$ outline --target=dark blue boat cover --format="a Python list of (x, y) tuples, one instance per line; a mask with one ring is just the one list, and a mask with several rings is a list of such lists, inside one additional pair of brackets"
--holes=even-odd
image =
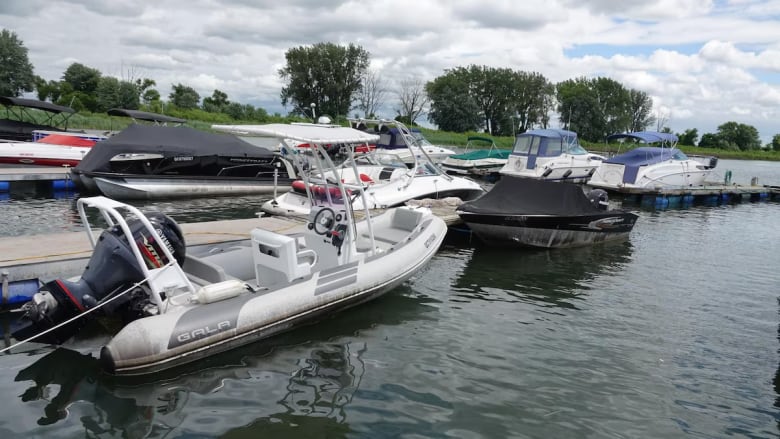
[(211, 133), (183, 126), (170, 127), (153, 125), (131, 124), (127, 128), (103, 141), (97, 142), (74, 169), (78, 171), (91, 172), (110, 170), (110, 160), (118, 154), (160, 154), (167, 157), (172, 156), (190, 156), (195, 157), (208, 156), (267, 158), (272, 158), (274, 153), (268, 149), (248, 143), (232, 135)]
[(638, 174), (639, 167), (662, 162), (671, 159), (677, 154), (682, 154), (681, 151), (675, 148), (649, 147), (639, 147), (608, 159), (602, 163), (620, 164), (624, 165), (623, 182), (631, 184), (635, 183), (636, 178)]
[(503, 175), (490, 191), (477, 199), (463, 204), (458, 207), (459, 211), (483, 214), (528, 215), (548, 215), (571, 216), (604, 212), (593, 205), (583, 191), (583, 187), (576, 184)]

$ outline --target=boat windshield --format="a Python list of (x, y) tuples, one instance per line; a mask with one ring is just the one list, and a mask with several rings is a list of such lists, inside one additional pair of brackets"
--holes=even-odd
[(357, 165), (376, 165), (390, 167), (407, 168), (406, 164), (395, 154), (379, 153), (373, 150), (372, 152), (356, 155), (354, 159)]
[(414, 138), (416, 142), (417, 146), (433, 146), (423, 135), (421, 132), (417, 131), (412, 131), (411, 133)]
[(576, 143), (571, 143), (567, 145), (565, 150), (564, 153), (567, 153), (573, 155), (584, 155), (589, 154), (580, 144), (575, 142)]
[(688, 160), (688, 156), (686, 154), (679, 150), (676, 150), (672, 157), (672, 159), (681, 161)]

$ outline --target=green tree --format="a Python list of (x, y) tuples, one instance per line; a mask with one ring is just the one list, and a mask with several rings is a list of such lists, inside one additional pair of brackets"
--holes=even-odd
[(38, 99), (44, 101), (49, 100), (56, 103), (59, 99), (61, 94), (61, 82), (53, 80), (48, 81), (39, 76), (36, 75), (34, 80), (36, 93)]
[(734, 145), (740, 150), (753, 150), (762, 148), (758, 130), (752, 126), (731, 121), (723, 124), (718, 127), (718, 137), (727, 142)]
[(15, 33), (4, 28), (0, 33), (0, 96), (9, 96), (14, 97), (22, 95), (25, 92), (29, 92), (33, 91), (35, 84), (35, 76), (33, 72), (33, 67), (28, 58), (28, 51), (21, 41)]
[(687, 129), (682, 133), (678, 133), (677, 135), (679, 139), (678, 143), (682, 145), (695, 146), (697, 145), (698, 137), (698, 131), (695, 127), (691, 129)]
[(772, 139), (772, 141), (770, 145), (772, 150), (776, 151), (780, 151), (780, 134), (775, 134)]
[[(630, 122), (627, 129), (632, 132), (643, 131), (649, 126), (655, 123), (656, 119), (652, 112), (653, 108), (652, 99), (644, 92), (632, 89), (628, 89), (628, 112)], [(694, 145), (695, 143), (689, 144)]]
[(557, 111), (559, 115), (561, 124), (565, 127), (578, 133), (581, 138), (591, 141), (601, 141), (603, 133), (606, 129), (600, 115), (596, 110), (599, 106), (593, 93), (592, 93), (590, 81), (585, 77), (562, 81), (556, 85), (556, 95), (558, 103)]
[(200, 100), (199, 94), (191, 87), (188, 87), (180, 83), (172, 86), (172, 91), (169, 96), (170, 102), (177, 107), (183, 109), (196, 109)]
[(96, 89), (96, 107), (97, 111), (104, 112), (112, 108), (117, 108), (121, 107), (119, 104), (119, 80), (114, 77), (101, 77), (98, 82), (98, 85)]
[(557, 109), (560, 116), (561, 123), (579, 134), (581, 138), (594, 142), (603, 141), (606, 136), (613, 133), (629, 131), (641, 131), (653, 122), (651, 101), (645, 93), (626, 88), (621, 84), (613, 79), (602, 77), (591, 79), (583, 77), (564, 81), (556, 85), (556, 93), (559, 104)]
[(64, 71), (61, 83), (61, 94), (57, 103), (73, 107), (76, 111), (86, 110), (94, 112), (99, 111), (96, 92), (101, 76), (100, 70), (91, 68), (79, 63), (73, 63)]
[(290, 49), (285, 53), (286, 65), (277, 72), (286, 83), (281, 92), (281, 101), (283, 105), (292, 104), (293, 108), (292, 113), (307, 116), (311, 103), (315, 103), (318, 114), (327, 114), (334, 117), (348, 114), (354, 99), (361, 88), (361, 78), (365, 75), (369, 65), (370, 54), (362, 47), (352, 44), (345, 47), (331, 43), (319, 43), (312, 46), (302, 46)]
[(155, 89), (150, 88), (144, 91), (141, 99), (145, 105), (151, 105), (155, 102), (160, 102), (161, 96), (159, 92)]
[(430, 109), (428, 118), (442, 130), (456, 132), (475, 131), (481, 124), (481, 118), (479, 114), (479, 106), (469, 92), (469, 85), (463, 70), (456, 69), (448, 71), (426, 84), (425, 88), (430, 100)]
[(219, 90), (215, 89), (211, 97), (204, 98), (202, 106), (205, 111), (214, 113), (219, 112), (223, 112), (225, 108), (229, 103), (227, 94)]
[(549, 110), (551, 109), (554, 96), (554, 87), (544, 75), (534, 72), (515, 72), (512, 87), (512, 94), (510, 98), (510, 108), (515, 111), (509, 117), (514, 117), (518, 123), (516, 132), (521, 133), (530, 129), (535, 125), (546, 127), (549, 121)]

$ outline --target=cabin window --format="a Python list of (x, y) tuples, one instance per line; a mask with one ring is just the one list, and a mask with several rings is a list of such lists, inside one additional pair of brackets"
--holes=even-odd
[[(513, 153), (527, 155), (531, 148), (531, 144), (537, 137), (529, 135), (521, 136), (516, 137), (515, 143), (513, 149)], [(538, 143), (537, 146), (538, 149)]]
[(672, 159), (683, 161), (688, 159), (687, 155), (682, 152), (683, 151), (677, 150), (672, 157), (674, 158)]
[(546, 147), (543, 152), (544, 156), (552, 157), (561, 155), (563, 148), (563, 143), (562, 139), (547, 139), (546, 143)]

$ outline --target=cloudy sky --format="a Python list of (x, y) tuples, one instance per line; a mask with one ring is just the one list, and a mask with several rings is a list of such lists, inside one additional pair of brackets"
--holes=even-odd
[(230, 100), (254, 105), (285, 114), (279, 98), (282, 83), (277, 73), (289, 48), (321, 42), (357, 43), (370, 53), (372, 66), (391, 92), (386, 98), (386, 117), (393, 117), (399, 81), (409, 79), (431, 80), (449, 68), (473, 64), (540, 72), (553, 82), (584, 76), (606, 76), (652, 96), (656, 113), (676, 132), (698, 127), (699, 133), (713, 132), (724, 122), (735, 121), (756, 126), (765, 143), (780, 131), (780, 0), (352, 0), (0, 0), (0, 27), (14, 31), (24, 43), (37, 74), (47, 79), (59, 79), (70, 64), (76, 61), (118, 78), (153, 78), (164, 98), (175, 83), (193, 86), (203, 98), (218, 89), (227, 93)]

